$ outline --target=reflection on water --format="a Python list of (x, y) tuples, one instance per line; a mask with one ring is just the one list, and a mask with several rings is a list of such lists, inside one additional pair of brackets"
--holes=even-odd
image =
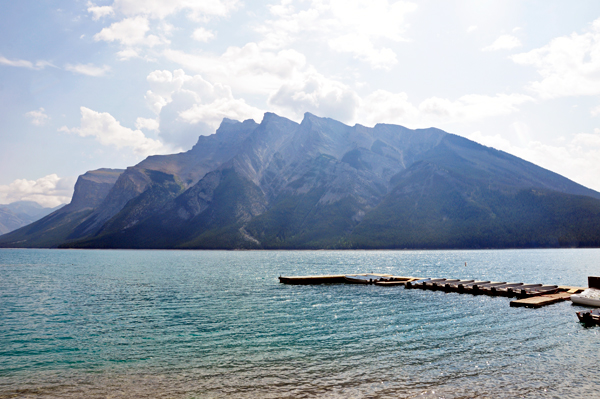
[(369, 271), (417, 276), (492, 279), (551, 284), (586, 285), (587, 275), (598, 274), (599, 250), (443, 251), (289, 251), (261, 252), (0, 250), (0, 398), (101, 397), (237, 398), (358, 397), (381, 398), (561, 397), (586, 398), (600, 390), (596, 369), (600, 359), (599, 328), (584, 328), (575, 318), (576, 307), (566, 302), (535, 310), (509, 307), (509, 299), (386, 287), (353, 285), (291, 286), (279, 284), (276, 276)]

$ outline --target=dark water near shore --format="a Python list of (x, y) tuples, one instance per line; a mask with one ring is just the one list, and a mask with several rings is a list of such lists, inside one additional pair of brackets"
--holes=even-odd
[(415, 276), (465, 278), (586, 286), (588, 275), (600, 275), (600, 250), (565, 250), (443, 251), (285, 251), (276, 252), (0, 250), (0, 398), (107, 398), (308, 398), (313, 397), (336, 398), (470, 398), (474, 397), (587, 398), (600, 396), (600, 327), (585, 328), (577, 322), (575, 311), (581, 309), (566, 301), (537, 310), (509, 307), (509, 298), (463, 295), (389, 287), (345, 285), (291, 286), (279, 284), (276, 276), (362, 272), (376, 272)]

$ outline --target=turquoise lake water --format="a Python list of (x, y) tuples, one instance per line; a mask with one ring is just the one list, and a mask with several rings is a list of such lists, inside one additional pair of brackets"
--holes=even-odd
[(587, 275), (600, 275), (600, 249), (558, 249), (543, 250), (425, 251), (180, 251), (0, 250), (0, 398), (313, 398), (497, 398), (600, 398), (600, 327), (585, 327), (578, 322), (574, 311), (584, 309), (565, 302), (539, 309), (509, 308), (509, 298), (464, 295), (390, 287), (351, 285), (289, 286), (278, 283), (278, 275), (334, 274), (360, 272), (377, 272), (408, 276), (462, 278), (587, 286)]

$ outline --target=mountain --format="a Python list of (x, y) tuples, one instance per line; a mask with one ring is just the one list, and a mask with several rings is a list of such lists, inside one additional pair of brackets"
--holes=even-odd
[(62, 205), (54, 208), (49, 208), (43, 207), (37, 203), (32, 201), (18, 201), (8, 204), (0, 205), (0, 235), (5, 234), (40, 219), (45, 216), (62, 207)]
[(110, 182), (106, 181), (101, 195), (92, 189), (99, 182), (89, 183), (98, 170), (81, 176), (71, 204), (31, 225), (0, 237), (0, 246), (100, 248), (389, 248), (513, 248), (536, 247), (600, 247), (600, 194), (566, 178), (511, 155), (434, 128), (411, 130), (398, 125), (378, 124), (372, 128), (359, 125), (351, 126), (307, 113), (300, 124), (268, 112), (259, 125), (251, 120), (241, 122), (225, 119), (214, 135), (200, 137), (193, 149), (180, 154), (153, 156), (124, 171), (112, 171)]
[(89, 216), (103, 201), (119, 176), (123, 173), (123, 170), (113, 169), (99, 169), (94, 171), (89, 171), (79, 177), (75, 185), (74, 192), (71, 202), (46, 216), (26, 226), (4, 235), (0, 236), (0, 247), (55, 247), (59, 244), (65, 242), (77, 226), (86, 221)]

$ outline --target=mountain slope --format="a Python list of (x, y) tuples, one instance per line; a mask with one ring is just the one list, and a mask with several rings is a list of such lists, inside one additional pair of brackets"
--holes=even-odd
[(123, 171), (116, 169), (100, 169), (87, 172), (79, 177), (76, 183), (71, 203), (57, 210), (37, 221), (7, 234), (0, 236), (0, 247), (55, 247), (65, 242), (75, 229), (83, 223), (96, 208), (100, 205)]
[(542, 247), (600, 247), (600, 201), (592, 197), (566, 194), (539, 188), (527, 188), (501, 191), (490, 189), (489, 185), (466, 177), (437, 164), (421, 162), (397, 178), (397, 185), (375, 210), (369, 213), (354, 230), (349, 240), (352, 247), (365, 248), (515, 248)]
[(139, 164), (129, 168), (119, 177), (101, 205), (87, 219), (86, 224), (80, 226), (70, 235), (70, 239), (80, 239), (97, 235), (104, 230), (103, 226), (119, 213), (123, 211), (128, 202), (137, 197), (153, 186), (162, 184), (163, 175), (169, 175), (181, 183), (182, 187), (187, 188), (194, 184), (207, 173), (234, 157), (240, 150), (248, 135), (255, 130), (258, 125), (252, 120), (241, 122), (225, 119), (215, 134), (210, 136), (201, 136), (195, 146), (189, 151), (180, 154), (150, 156)]
[[(379, 124), (371, 128), (359, 125), (351, 126), (307, 113), (300, 124), (267, 112), (260, 124), (250, 121), (239, 122), (225, 119), (214, 135), (199, 138), (197, 145), (186, 153), (150, 157), (120, 174), (104, 197), (78, 214), (72, 212), (58, 213), (33, 229), (49, 233), (53, 228), (61, 234), (47, 234), (45, 239), (18, 241), (23, 247), (40, 245), (87, 248), (472, 248), (600, 246), (600, 194), (554, 173), (511, 155), (434, 128), (414, 130), (395, 125)], [(0, 240), (0, 245), (16, 245), (16, 235), (9, 241)]]

